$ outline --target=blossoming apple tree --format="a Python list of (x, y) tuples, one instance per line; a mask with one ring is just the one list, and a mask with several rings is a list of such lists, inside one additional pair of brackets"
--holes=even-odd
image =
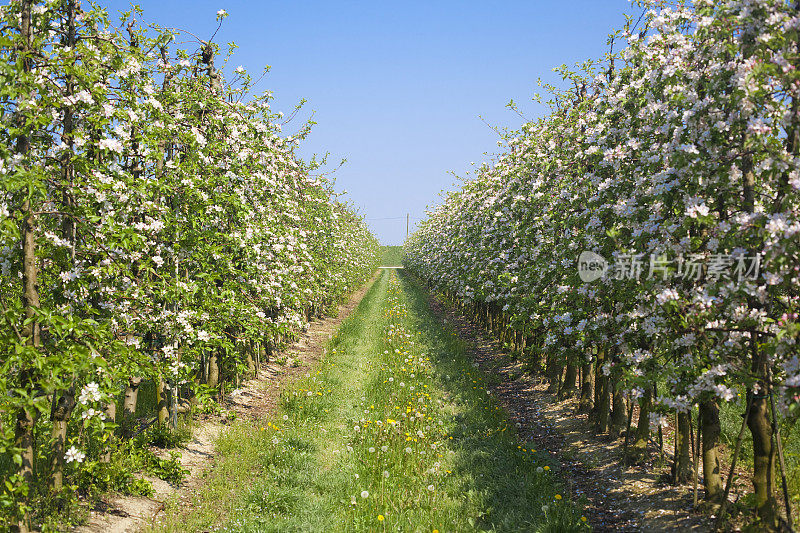
[[(778, 471), (783, 471), (779, 420), (793, 420), (800, 409), (800, 355), (798, 351), (798, 234), (800, 230), (800, 135), (798, 53), (799, 5), (778, 0), (694, 1), (693, 5), (643, 0), (646, 16), (611, 36), (612, 51), (600, 61), (585, 63), (576, 73), (561, 67), (565, 89), (550, 88), (550, 114), (504, 137), (506, 151), (433, 210), (406, 244), (408, 266), (486, 324), (550, 378), (552, 389), (564, 395), (575, 393), (601, 433), (626, 431), (626, 453), (633, 461), (645, 454), (650, 432), (676, 417), (674, 480), (687, 481), (691, 476), (692, 409), (697, 405), (706, 498), (712, 504), (722, 503), (726, 489), (719, 458), (720, 406), (740, 402), (753, 445), (753, 484), (757, 516), (767, 528), (778, 527)], [(582, 252), (592, 252), (612, 265), (598, 281), (581, 279), (578, 260)], [(634, 404), (640, 417), (635, 433), (630, 430)]]
[[(114, 440), (129, 435), (140, 382), (150, 379), (157, 384), (159, 421), (164, 422), (182, 383), (203, 381), (212, 387), (255, 369), (256, 362), (292, 337), (312, 317), (326, 313), (368, 278), (377, 266), (378, 245), (361, 218), (335, 195), (330, 182), (294, 155), (294, 147), (308, 131), (308, 124), (295, 135), (282, 134), (282, 115), (270, 111), (270, 93), (250, 98), (253, 81), (241, 67), (227, 80), (217, 65), (221, 48), (210, 40), (182, 49), (173, 44), (179, 30), (138, 26), (135, 11), (124, 14), (120, 28), (112, 25), (104, 9), (75, 0), (16, 0), (0, 8), (0, 355), (0, 466), (5, 482), (0, 489), (0, 518), (24, 531), (31, 527), (31, 502), (41, 495), (71, 493), (70, 480), (89, 462), (107, 460)], [(116, 413), (116, 404), (124, 395), (123, 413)]]

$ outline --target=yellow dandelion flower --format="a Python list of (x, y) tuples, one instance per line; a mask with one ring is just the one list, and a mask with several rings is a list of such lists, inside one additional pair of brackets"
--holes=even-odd
[(561, 500), (562, 498), (563, 497), (559, 494), (556, 494), (555, 497), (556, 500)]

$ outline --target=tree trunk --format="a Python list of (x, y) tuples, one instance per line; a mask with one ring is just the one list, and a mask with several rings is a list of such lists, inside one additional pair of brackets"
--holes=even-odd
[(705, 493), (705, 500), (718, 503), (722, 496), (723, 488), (717, 447), (721, 430), (719, 418), (719, 407), (716, 399), (699, 402), (699, 414), (702, 438), (703, 470)]
[[(106, 420), (115, 423), (116, 419), (117, 408), (116, 401), (112, 398), (105, 406), (104, 412), (106, 416)], [(108, 464), (111, 460), (112, 449), (111, 442), (107, 442), (104, 448), (104, 453), (100, 456), (100, 461)], [(108, 437), (113, 440), (115, 438), (113, 434)]]
[(676, 454), (673, 461), (672, 470), (672, 478), (674, 484), (681, 484), (686, 483), (691, 479), (692, 469), (690, 450), (690, 432), (691, 422), (689, 412), (677, 412), (677, 427), (675, 433), (675, 441)]
[(75, 400), (74, 387), (72, 387), (59, 396), (54, 399), (51, 411), (51, 419), (52, 423), (51, 436), (53, 451), (51, 462), (51, 474), (50, 485), (53, 491), (59, 492), (63, 487), (63, 473), (64, 459), (66, 451), (66, 442), (68, 421), (76, 404)]
[(768, 413), (768, 403), (766, 398), (755, 394), (747, 424), (752, 436), (754, 465), (753, 480), (755, 501), (757, 514), (766, 527), (774, 528), (776, 523), (776, 508), (774, 470), (775, 464), (775, 451), (773, 447), (771, 425)]
[(137, 406), (139, 389), (142, 382), (142, 377), (129, 377), (127, 386), (124, 393), (123, 404), (123, 410), (122, 433), (123, 438), (131, 438), (135, 422), (135, 415)]
[(208, 359), (208, 370), (207, 385), (211, 387), (217, 387), (219, 384), (219, 371), (217, 351), (213, 351)]
[[(24, 288), (23, 301), (28, 321), (23, 328), (22, 333), (28, 345), (37, 348), (41, 346), (40, 329), (39, 323), (34, 320), (35, 312), (40, 306), (37, 284), (37, 267), (35, 253), (35, 223), (29, 201), (25, 201), (23, 205), (24, 218), (23, 223), (23, 284)], [(19, 473), (28, 484), (33, 477), (33, 437), (32, 432), (35, 421), (33, 407), (22, 408), (17, 418), (17, 423), (15, 431), (15, 439), (18, 448), (22, 449), (22, 463), (19, 468)], [(25, 368), (20, 374), (20, 386), (28, 390), (32, 390), (33, 371)]]
[(576, 385), (577, 373), (577, 366), (571, 360), (566, 367), (563, 384), (559, 396), (560, 399), (565, 399), (572, 395), (577, 389)]
[[(69, 148), (63, 152), (62, 159), (63, 183), (68, 189), (63, 191), (63, 210), (68, 213), (72, 210), (74, 203), (70, 190), (74, 185), (73, 144), (74, 120), (72, 108), (67, 104), (63, 109), (63, 132), (62, 139)], [(70, 244), (67, 254), (67, 259), (62, 267), (64, 271), (69, 271), (73, 268), (75, 259), (77, 235), (77, 229), (74, 219), (69, 216), (64, 216), (62, 224), (62, 237)], [(67, 0), (66, 5), (67, 30), (64, 39), (64, 45), (70, 48), (75, 47), (76, 35), (75, 23), (76, 7), (76, 0)], [(74, 75), (69, 75), (65, 89), (65, 96), (73, 96), (75, 88)]]
[(167, 386), (163, 378), (159, 376), (157, 383), (157, 414), (158, 424), (164, 424), (168, 422), (169, 418), (169, 405), (167, 395)]
[[(753, 480), (756, 511), (761, 521), (760, 526), (768, 530), (774, 530), (777, 526), (777, 520), (774, 475), (775, 452), (772, 439), (772, 430), (769, 417), (765, 383), (767, 360), (766, 355), (758, 347), (756, 333), (750, 332), (750, 352), (752, 359), (752, 373), (758, 380), (754, 388), (748, 391), (748, 396), (752, 403), (746, 422), (751, 433), (753, 444), (753, 459), (754, 465)], [(752, 214), (755, 210), (755, 184), (754, 163), (752, 153), (746, 151), (741, 160), (742, 182), (742, 197), (741, 210)], [(741, 36), (743, 57), (748, 60), (753, 55), (757, 36), (754, 30), (755, 26), (746, 26)], [(741, 149), (747, 146), (749, 134), (742, 119), (741, 124)]]
[[(35, 424), (35, 420), (31, 408), (23, 408), (18, 412), (15, 430), (15, 447), (21, 450), (21, 463), (17, 471), (22, 477), (25, 484), (30, 487), (33, 481), (33, 460), (34, 456), (33, 443), (33, 428)], [(16, 526), (11, 530), (21, 533), (26, 533), (30, 531), (29, 518), (26, 512), (21, 518)]]
[(607, 433), (609, 429), (610, 401), (610, 397), (608, 393), (608, 383), (609, 381), (607, 376), (599, 376), (597, 385), (598, 393), (596, 400), (595, 411), (595, 430), (599, 433)]
[(758, 348), (757, 341), (755, 334), (751, 332), (750, 345), (750, 350), (752, 358), (752, 373), (760, 379), (756, 384), (757, 390), (748, 391), (751, 396), (751, 406), (747, 421), (747, 425), (751, 433), (753, 444), (753, 459), (754, 465), (753, 480), (756, 511), (764, 527), (769, 530), (774, 530), (777, 526), (777, 501), (775, 497), (775, 464), (776, 454), (773, 444), (771, 423), (768, 410), (766, 379), (768, 361), (765, 353)]
[(609, 378), (602, 372), (602, 367), (606, 359), (605, 348), (598, 349), (595, 373), (595, 407), (594, 411), (595, 429), (598, 433), (606, 433), (609, 429), (610, 400), (609, 389)]
[(561, 368), (558, 364), (557, 357), (553, 352), (549, 352), (546, 357), (546, 374), (549, 384), (547, 391), (549, 393), (554, 393), (558, 391), (559, 383), (561, 375)]
[[(772, 430), (768, 410), (768, 404), (766, 395), (752, 392), (753, 396), (751, 409), (747, 421), (747, 425), (751, 433), (753, 444), (753, 458), (754, 464), (753, 481), (756, 511), (764, 526), (769, 528), (775, 529), (777, 515), (776, 510), (775, 485), (774, 475), (776, 458), (772, 438)], [(762, 381), (762, 387), (759, 392), (766, 390)]]
[(620, 435), (625, 428), (627, 423), (627, 415), (624, 394), (622, 388), (619, 383), (622, 377), (622, 369), (616, 364), (612, 369), (609, 388), (612, 396), (612, 408), (610, 426), (610, 433), (616, 437)]
[(649, 417), (652, 398), (652, 388), (647, 385), (643, 396), (640, 401), (640, 411), (637, 423), (637, 429), (636, 438), (630, 450), (630, 458), (634, 461), (640, 461), (646, 457), (650, 433)]
[[(51, 461), (51, 476), (50, 483), (51, 489), (57, 492), (63, 488), (63, 469), (66, 450), (67, 426), (75, 405), (75, 391), (74, 385), (62, 394), (54, 397), (51, 410), (51, 438), (53, 449)], [(66, 105), (63, 110), (63, 140), (70, 148), (64, 151), (62, 164), (64, 185), (70, 189), (73, 185), (74, 170), (72, 162), (73, 133), (74, 127), (72, 108)], [(65, 240), (70, 243), (68, 256), (62, 265), (63, 272), (73, 269), (76, 249), (76, 224), (70, 216), (64, 216), (62, 224), (62, 235)], [(66, 12), (67, 26), (64, 44), (71, 48), (75, 46), (76, 32), (75, 28), (76, 0), (69, 0), (66, 4)], [(63, 192), (63, 198), (64, 210), (68, 212), (74, 203), (68, 190)], [(71, 97), (74, 93), (74, 76), (70, 75), (67, 81), (64, 94)]]
[[(37, 284), (37, 267), (35, 251), (35, 220), (30, 200), (23, 201), (22, 209), (23, 287), (22, 301), (27, 319), (22, 332), (26, 344), (37, 349), (41, 344), (39, 323), (33, 319), (35, 312), (40, 306)], [(29, 488), (33, 480), (34, 441), (33, 430), (35, 419), (34, 407), (29, 405), (21, 408), (17, 414), (14, 440), (16, 448), (20, 449), (21, 461), (17, 472)], [(29, 73), (33, 68), (28, 54), (32, 32), (31, 23), (31, 0), (23, 0), (20, 19), (20, 48), (23, 71)], [(19, 374), (19, 387), (29, 391), (33, 389), (33, 370), (29, 367), (23, 367)], [(17, 137), (16, 153), (24, 156), (31, 150), (28, 135), (22, 134)], [(26, 512), (13, 528), (17, 531), (27, 533), (30, 529), (28, 516)], [(25, 117), (18, 112), (16, 119), (24, 131)]]
[(526, 341), (526, 345), (534, 347), (531, 351), (531, 357), (529, 363), (534, 373), (541, 374), (541, 351), (537, 345), (536, 340), (535, 333)]
[(248, 371), (251, 375), (255, 374), (256, 368), (256, 364), (254, 356), (255, 349), (254, 344), (248, 341), (243, 346), (245, 353), (246, 364)]
[(592, 388), (592, 364), (590, 362), (582, 365), (582, 369), (581, 373), (582, 375), (579, 407), (578, 412), (581, 413), (589, 413), (593, 409)]
[(267, 336), (262, 343), (263, 347), (263, 355), (262, 359), (264, 363), (269, 363), (271, 358), (275, 355), (275, 342), (273, 337)]

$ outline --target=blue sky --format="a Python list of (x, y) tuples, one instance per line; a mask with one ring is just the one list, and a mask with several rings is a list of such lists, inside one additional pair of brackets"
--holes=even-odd
[[(239, 45), (226, 70), (242, 65), (256, 78), (267, 64), (272, 69), (256, 89), (275, 93), (274, 109), (289, 113), (302, 98), (308, 101), (295, 125), (290, 124), (284, 131), (291, 134), (313, 110), (317, 125), (299, 152), (305, 158), (330, 151), (329, 170), (345, 157), (348, 162), (335, 172), (336, 185), (362, 213), (383, 244), (401, 244), (405, 237), (407, 213), (413, 222), (423, 217), (426, 207), (438, 203), (440, 190), (456, 188), (458, 181), (450, 172), (463, 177), (474, 163), (479, 164), (498, 151), (496, 133), (488, 126), (517, 129), (524, 119), (504, 106), (513, 98), (528, 119), (540, 115), (546, 109), (531, 101), (539, 80), (555, 83), (558, 79), (552, 68), (603, 56), (609, 32), (624, 25), (624, 15), (634, 9), (629, 0), (425, 1), (347, 1), (141, 0), (145, 21), (181, 28), (207, 39), (216, 27), (216, 12), (223, 8), (230, 14), (214, 41), (223, 44), (232, 41)], [(112, 13), (130, 7), (130, 1), (99, 0)]]

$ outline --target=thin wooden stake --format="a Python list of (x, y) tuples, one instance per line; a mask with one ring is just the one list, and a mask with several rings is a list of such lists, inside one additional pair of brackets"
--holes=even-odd
[(715, 531), (720, 531), (721, 526), (724, 518), (735, 469), (736, 464), (741, 447), (741, 443), (743, 439), (752, 404), (753, 393), (748, 391), (746, 409), (741, 428), (737, 438), (734, 452), (728, 477), (726, 483), (726, 485), (715, 526)]
[[(696, 443), (693, 450), (694, 459), (693, 502), (694, 507), (696, 508), (698, 504), (698, 488), (699, 466), (699, 460), (702, 430), (700, 422), (700, 415), (698, 410), (698, 426), (696, 434)], [(690, 420), (690, 428), (691, 426), (691, 418)], [(691, 410), (690, 415), (691, 417)]]
[[(695, 434), (693, 424), (693, 409), (690, 409), (689, 414), (689, 433), (691, 449), (692, 456), (695, 456), (696, 449), (695, 442)], [(698, 428), (699, 426), (699, 413), (698, 415)], [(698, 438), (699, 440), (699, 435)], [(698, 445), (699, 447), (699, 442)]]
[(169, 380), (170, 402), (170, 422), (173, 430), (177, 430), (178, 415), (177, 411), (179, 395), (179, 391), (177, 383), (177, 380)]
[(767, 372), (769, 396), (771, 405), (773, 429), (773, 433), (776, 439), (779, 462), (781, 473), (782, 486), (786, 511), (787, 524), (790, 532), (793, 533), (793, 524), (791, 510), (791, 502), (789, 494), (786, 473), (782, 442), (773, 393), (772, 386), (771, 368), (767, 365)]
[[(679, 416), (677, 410), (675, 413), (675, 422), (673, 438), (674, 442), (674, 450), (672, 470), (672, 484), (677, 486), (679, 470), (679, 437), (678, 437), (680, 429)], [(662, 466), (663, 464), (663, 445), (661, 433), (661, 426), (659, 426), (660, 453)]]

